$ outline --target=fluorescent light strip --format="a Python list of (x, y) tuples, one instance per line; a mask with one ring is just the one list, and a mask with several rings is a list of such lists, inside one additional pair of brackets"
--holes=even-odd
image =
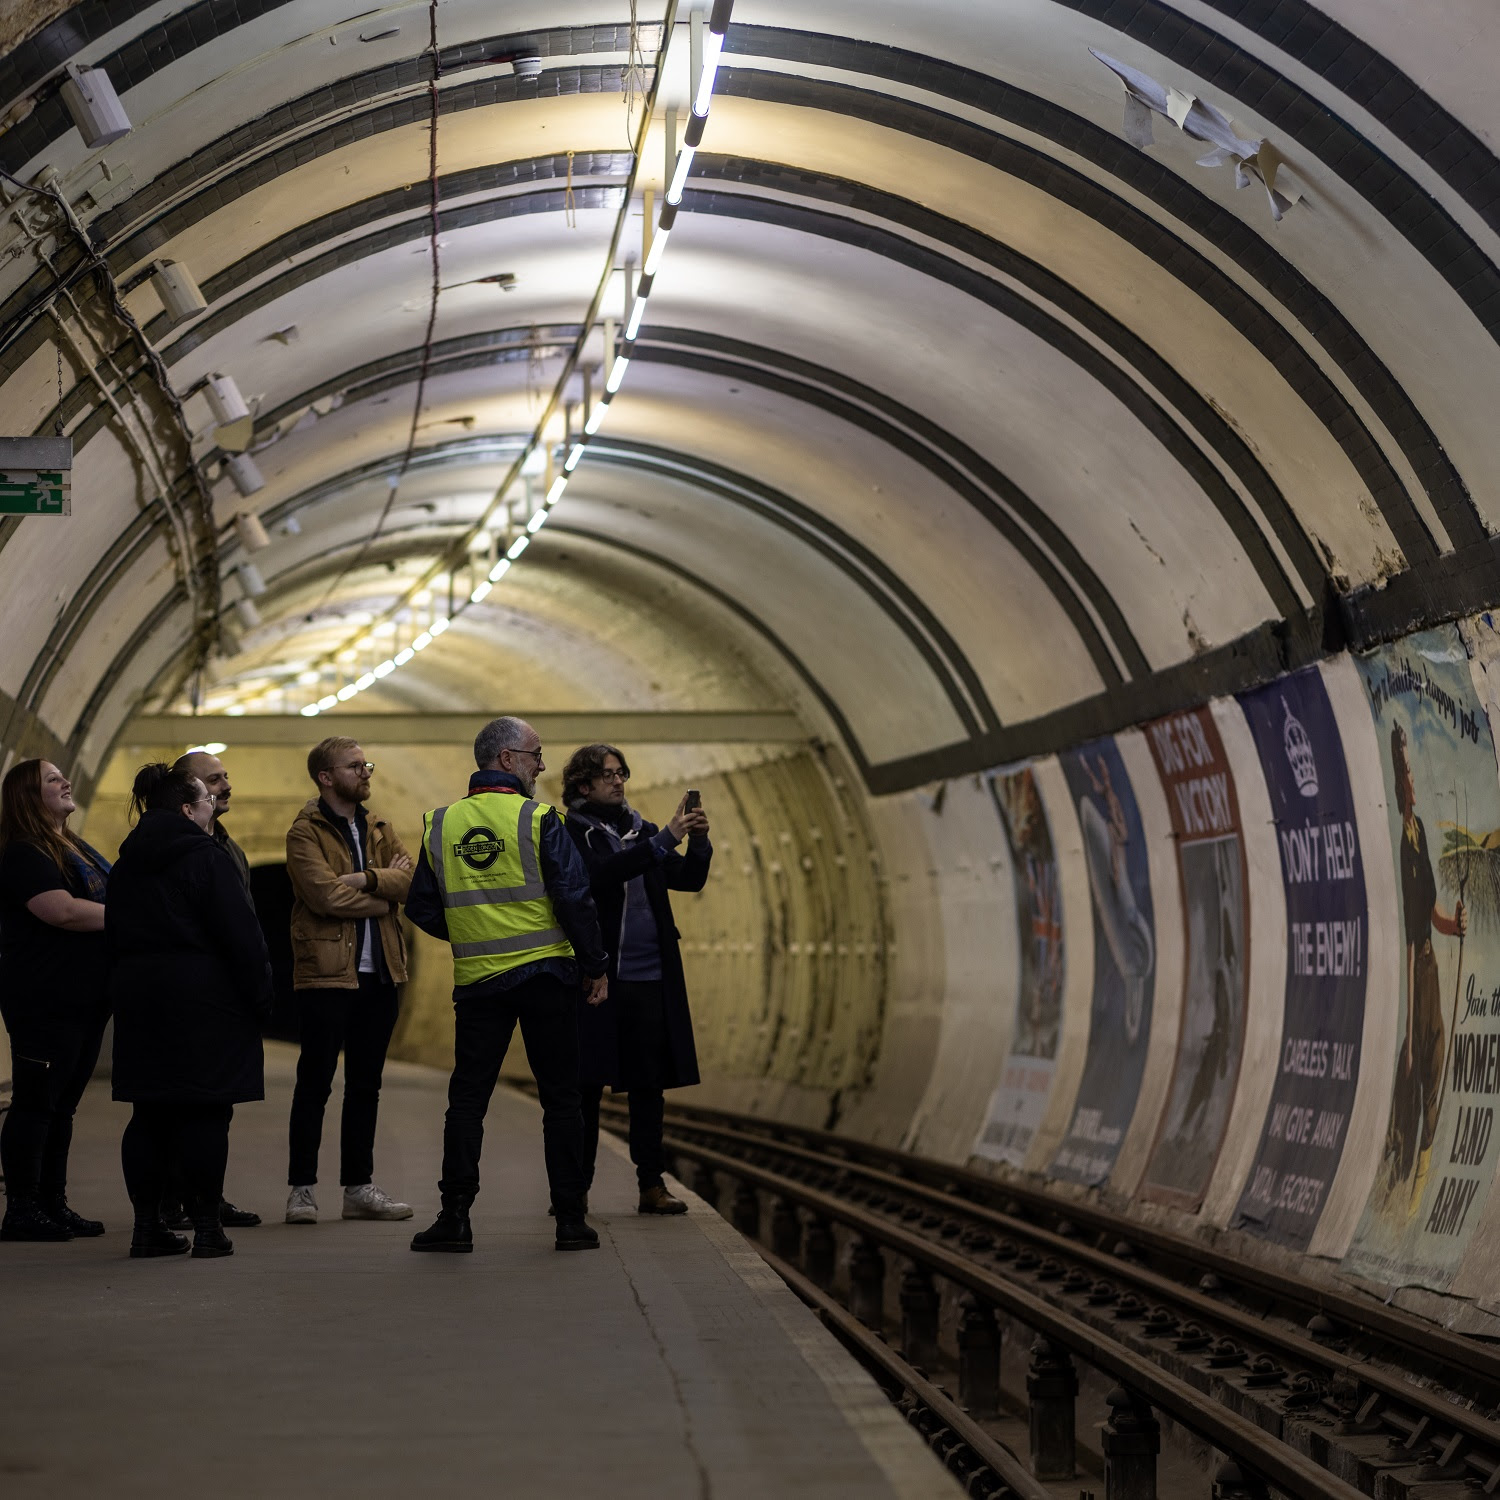
[(449, 628), (450, 622), (448, 618), (440, 616), (435, 618), (430, 627), (430, 635), (434, 638), (441, 635)]
[(703, 39), (703, 63), (691, 112), (702, 118), (708, 114), (711, 98), (725, 40), (724, 34), (707, 30)]
[(659, 225), (654, 235), (643, 266), (642, 275), (648, 278), (654, 275), (660, 264), (670, 232), (670, 227), (663, 227)]
[(625, 331), (625, 337), (627, 341), (634, 340), (639, 331), (647, 304), (647, 299), (645, 295), (638, 294), (634, 300)]
[(488, 577), (491, 582), (497, 582), (508, 572), (512, 565), (508, 558), (502, 558), (490, 571)]
[(555, 479), (545, 498), (545, 504), (549, 507), (556, 504), (565, 490), (568, 480), (568, 474), (561, 474)]
[(433, 637), (429, 632), (423, 631), (413, 640), (412, 647), (414, 651), (419, 652), (432, 643)]
[(392, 673), (396, 668), (396, 663), (391, 659), (385, 659), (371, 670), (377, 679), (382, 679)]
[(307, 717), (317, 716), (321, 711), (319, 705), (315, 703), (304, 706), (300, 711), (302, 716)]
[(685, 187), (696, 153), (696, 147), (684, 144), (680, 149), (674, 167), (673, 175), (666, 192), (666, 203), (675, 206), (681, 202)]
[(343, 685), (336, 694), (338, 701), (345, 702), (354, 697), (359, 690), (353, 683)]
[(328, 694), (318, 700), (318, 706), (321, 711), (325, 711), (334, 708), (339, 700), (335, 694)]
[(354, 684), (356, 691), (363, 691), (374, 685), (377, 679), (374, 673), (367, 672), (359, 677)]
[(397, 653), (393, 660), (395, 667), (403, 666), (413, 659), (415, 653), (411, 647), (407, 647)]
[(530, 540), (529, 536), (523, 535), (516, 538), (507, 551), (507, 557), (512, 560), (517, 559), (525, 550), (529, 544)]
[(617, 391), (622, 383), (630, 362), (629, 357), (622, 353), (617, 355), (606, 383), (606, 392), (611, 395)]
[(470, 602), (477, 604), (483, 601), (493, 589), (493, 585), (486, 577), (472, 592), (470, 596)]
[[(564, 473), (570, 474), (582, 457), (585, 445), (581, 442), (575, 442), (570, 451), (564, 463)], [(556, 482), (554, 482), (553, 490), (557, 488)]]
[(546, 523), (549, 512), (545, 509), (539, 509), (532, 514), (527, 523), (527, 533), (534, 534), (542, 528)]
[(592, 436), (597, 433), (603, 423), (608, 405), (607, 400), (596, 403), (585, 425), (584, 431), (587, 435)]

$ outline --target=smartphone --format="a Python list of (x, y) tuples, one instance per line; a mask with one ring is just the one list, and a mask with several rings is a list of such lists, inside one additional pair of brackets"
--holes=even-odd
[(697, 811), (701, 806), (701, 800), (700, 791), (695, 788), (689, 788), (686, 793), (685, 800), (685, 811)]

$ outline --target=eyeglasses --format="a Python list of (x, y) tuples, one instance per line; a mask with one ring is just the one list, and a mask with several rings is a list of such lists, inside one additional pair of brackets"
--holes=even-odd
[(621, 768), (603, 769), (598, 775), (598, 779), (606, 781), (617, 781), (623, 784), (631, 778), (628, 770)]
[(540, 745), (534, 749), (521, 749), (514, 747), (505, 747), (513, 754), (525, 754), (533, 756), (540, 762), (543, 754), (542, 748)]
[(375, 768), (374, 762), (362, 761), (360, 762), (351, 762), (346, 764), (340, 768), (358, 772), (362, 771), (367, 774), (372, 773)]

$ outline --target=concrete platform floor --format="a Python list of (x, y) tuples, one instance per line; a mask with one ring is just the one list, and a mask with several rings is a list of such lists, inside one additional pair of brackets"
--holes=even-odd
[(129, 1211), (119, 1172), (117, 1143), (128, 1112), (96, 1081), (78, 1118), (71, 1197), (76, 1207), (108, 1222), (104, 1238), (61, 1245), (0, 1245), (0, 1494), (21, 1497), (156, 1497), (166, 1492), (221, 1496), (590, 1496), (707, 1500), (790, 1496), (951, 1500), (959, 1489), (869, 1380), (729, 1225), (695, 1198), (687, 1219), (653, 1220), (635, 1214), (633, 1172), (618, 1148), (602, 1152), (592, 1217), (604, 1240), (601, 1251), (561, 1256), (552, 1250), (536, 1105), (503, 1088), (491, 1108), (473, 1256), (418, 1256), (407, 1249), (410, 1234), (434, 1213), (445, 1079), (429, 1069), (391, 1065), (382, 1102), (376, 1181), (418, 1209), (411, 1223), (341, 1222), (334, 1117), (325, 1132), (322, 1224), (285, 1226), (284, 1145), (293, 1055), (277, 1046), (268, 1051), (268, 1101), (237, 1110), (227, 1193), (266, 1218), (264, 1227), (235, 1232), (237, 1255), (222, 1261), (128, 1260)]

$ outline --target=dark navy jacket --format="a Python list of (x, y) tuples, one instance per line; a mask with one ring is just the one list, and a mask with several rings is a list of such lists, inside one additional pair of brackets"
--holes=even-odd
[[(609, 967), (587, 869), (555, 810), (542, 818), (540, 860), (543, 883), (560, 925), (575, 951), (577, 961), (555, 958), (541, 959), (472, 985), (454, 988), (454, 1000), (507, 990), (545, 973), (576, 986), (580, 969), (589, 979), (605, 973)], [(406, 903), (406, 913), (412, 922), (430, 935), (446, 941), (449, 937), (440, 888), (424, 840)], [(519, 778), (500, 771), (480, 770), (470, 776), (469, 795), (497, 788), (526, 795)]]

